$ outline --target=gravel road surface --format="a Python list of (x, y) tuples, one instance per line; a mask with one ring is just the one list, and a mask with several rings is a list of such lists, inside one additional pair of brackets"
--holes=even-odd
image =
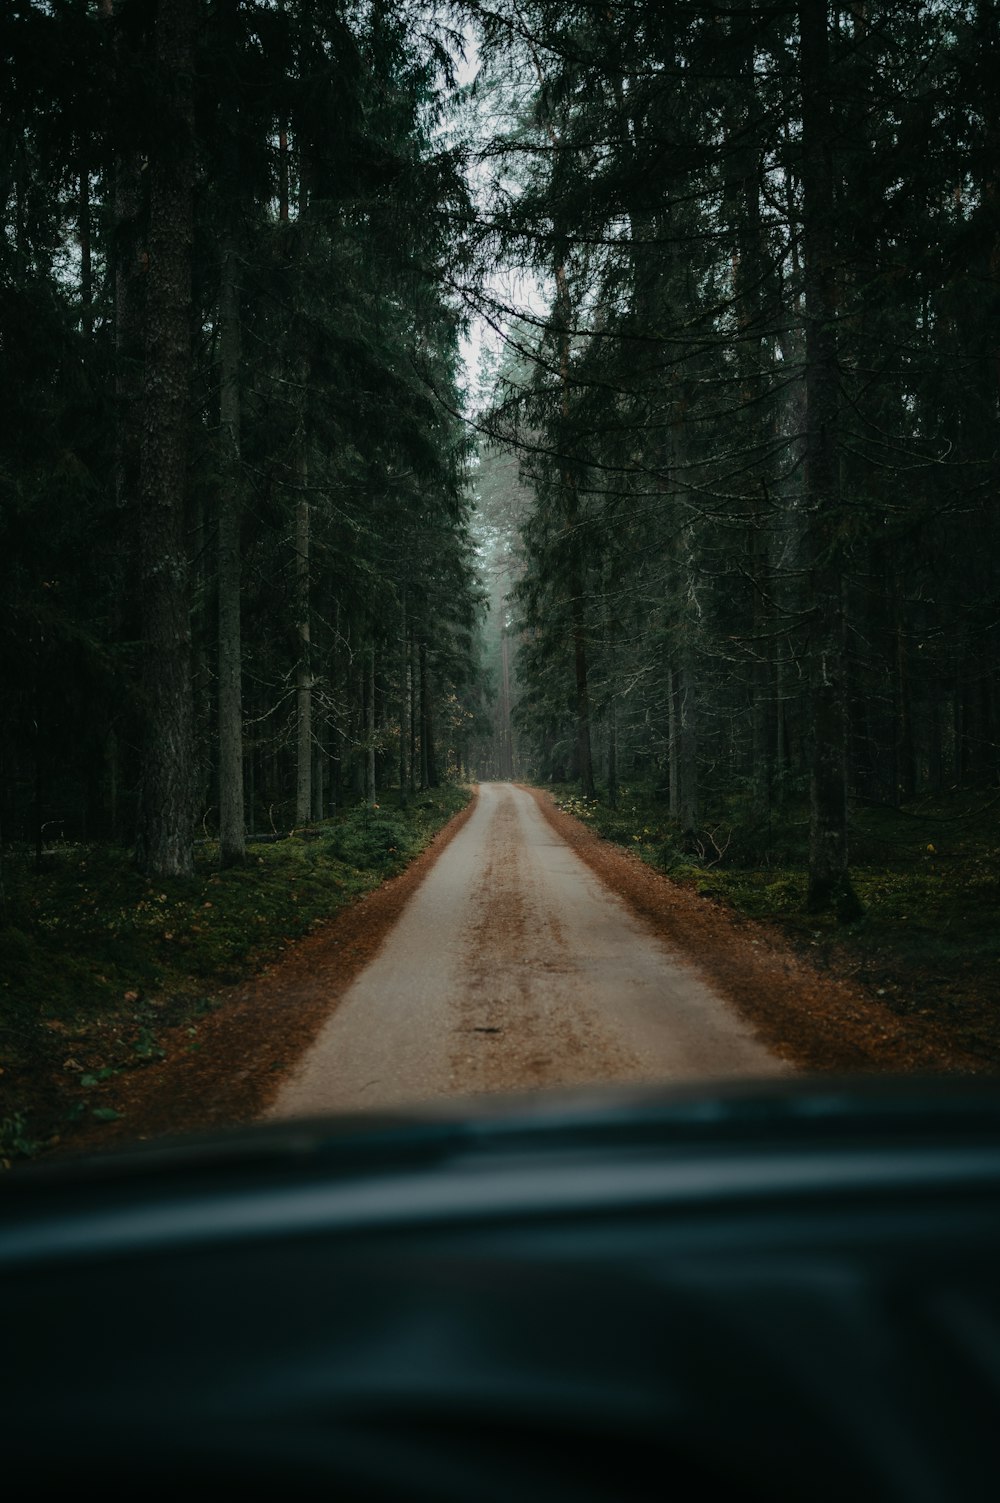
[(433, 866), (375, 957), (346, 993), (298, 1067), (282, 1087), (269, 1114), (278, 1117), (392, 1107), (440, 1097), (610, 1081), (697, 1079), (776, 1074), (788, 1069), (711, 988), (598, 879), (543, 818), (530, 794), (507, 783), (481, 784), (477, 810)]

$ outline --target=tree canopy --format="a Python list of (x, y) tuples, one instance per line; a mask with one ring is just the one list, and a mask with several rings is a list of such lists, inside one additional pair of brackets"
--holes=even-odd
[[(810, 905), (857, 916), (847, 831), (850, 800), (901, 805), (921, 791), (994, 784), (1000, 772), (997, 543), (1000, 250), (995, 7), (980, 0), (714, 5), (637, 1), (393, 6), (369, 0), (11, 0), (0, 21), (5, 79), (0, 116), (4, 234), (0, 239), (0, 525), (3, 838), (44, 842), (47, 830), (126, 843), (149, 873), (186, 871), (195, 833), (219, 834), (223, 863), (240, 863), (247, 833), (305, 824), (392, 783), (401, 797), (461, 771), (571, 779), (614, 804), (622, 777), (646, 777), (692, 850), (719, 807), (738, 802), (748, 832), (796, 798), (810, 800)], [(489, 351), (479, 383), (462, 369), (463, 337), (473, 328)]]
[(482, 422), (494, 442), (517, 454), (536, 501), (523, 533), (517, 703), (525, 769), (537, 777), (574, 777), (613, 800), (622, 767), (655, 779), (683, 836), (697, 848), (707, 811), (744, 792), (744, 824), (810, 789), (810, 905), (857, 917), (846, 834), (849, 798), (899, 805), (920, 791), (997, 782), (998, 311), (1000, 223), (995, 180), (997, 99), (987, 80), (996, 44), (996, 8), (979, 3), (703, 6), (627, 3), (480, 7), (485, 64), (482, 94), (501, 125), (488, 143), (479, 230), (483, 256), (532, 269), (542, 311), (514, 306), (489, 276), (468, 295), (504, 334), (507, 352)]

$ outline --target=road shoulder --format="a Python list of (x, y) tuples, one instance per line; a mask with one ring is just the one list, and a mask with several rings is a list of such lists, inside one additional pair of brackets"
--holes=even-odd
[(949, 1049), (914, 1020), (898, 1017), (865, 987), (846, 979), (822, 974), (766, 925), (740, 916), (676, 883), (561, 810), (545, 790), (522, 785), (532, 795), (545, 819), (607, 887), (730, 1002), (778, 1057), (803, 1070), (830, 1072), (932, 1072), (977, 1073), (983, 1064), (959, 1049)]
[(475, 792), (467, 805), (446, 824), (406, 869), (339, 913), (315, 932), (291, 944), (281, 958), (250, 979), (217, 992), (218, 1008), (199, 1022), (197, 1038), (166, 1038), (166, 1058), (121, 1079), (122, 1120), (75, 1136), (65, 1149), (74, 1153), (182, 1133), (210, 1131), (259, 1119), (358, 975), (375, 956), (409, 900), (448, 845), (472, 817), (479, 796)]

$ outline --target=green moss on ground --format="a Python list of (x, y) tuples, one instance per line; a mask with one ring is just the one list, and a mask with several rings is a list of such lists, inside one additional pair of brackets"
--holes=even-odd
[(40, 870), (32, 853), (7, 849), (3, 859), (4, 908), (0, 931), (0, 1162), (31, 1154), (88, 1116), (108, 1111), (92, 1105), (87, 1094), (112, 1073), (137, 1068), (163, 1054), (157, 1037), (164, 1028), (191, 1023), (215, 1005), (215, 990), (255, 973), (289, 944), (406, 866), (469, 800), (469, 789), (449, 785), (415, 797), (404, 810), (390, 794), (374, 809), (354, 806), (302, 833), (268, 844), (250, 844), (245, 867), (219, 871), (217, 844), (200, 844), (193, 878), (152, 882), (133, 870), (128, 852), (105, 846), (64, 845), (45, 853)]
[(953, 792), (896, 809), (855, 805), (851, 817), (852, 873), (866, 912), (855, 924), (841, 925), (833, 915), (806, 914), (808, 814), (804, 799), (793, 800), (768, 820), (755, 822), (739, 797), (709, 809), (697, 840), (685, 842), (651, 785), (639, 782), (623, 787), (615, 810), (601, 800), (583, 800), (573, 784), (551, 787), (558, 805), (664, 873), (751, 918), (771, 922), (819, 963), (869, 984), (898, 1013), (934, 1015), (953, 1030), (957, 1040), (1000, 1068), (1000, 1018), (996, 1007), (1000, 978), (1000, 795), (994, 790)]

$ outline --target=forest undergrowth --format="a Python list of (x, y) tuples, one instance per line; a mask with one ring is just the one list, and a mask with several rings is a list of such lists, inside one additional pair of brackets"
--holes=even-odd
[(750, 819), (746, 802), (735, 795), (708, 808), (698, 836), (684, 841), (651, 784), (636, 779), (620, 789), (615, 808), (605, 798), (584, 799), (575, 784), (549, 784), (557, 805), (676, 881), (750, 919), (771, 925), (821, 970), (857, 980), (899, 1015), (932, 1018), (953, 1032), (956, 1044), (981, 1057), (987, 1066), (1000, 1067), (1000, 1015), (996, 1007), (1000, 962), (1000, 792), (956, 790), (919, 799), (900, 809), (854, 803), (851, 813), (852, 875), (865, 912), (855, 923), (839, 924), (833, 912), (807, 913), (808, 810), (805, 798), (792, 799), (765, 819)]
[(116, 1078), (164, 1057), (163, 1037), (185, 1031), (190, 1051), (199, 1050), (199, 1019), (215, 1010), (218, 990), (259, 971), (295, 941), (404, 868), (470, 799), (466, 786), (448, 784), (414, 795), (404, 809), (396, 792), (385, 794), (375, 809), (361, 803), (283, 839), (249, 845), (246, 865), (221, 871), (214, 840), (197, 846), (193, 878), (150, 879), (138, 873), (126, 850), (106, 845), (60, 844), (44, 852), (40, 866), (33, 851), (5, 848), (2, 865), (5, 921), (0, 931), (0, 1165), (35, 1155), (94, 1120), (114, 1121), (119, 1113), (106, 1100)]

